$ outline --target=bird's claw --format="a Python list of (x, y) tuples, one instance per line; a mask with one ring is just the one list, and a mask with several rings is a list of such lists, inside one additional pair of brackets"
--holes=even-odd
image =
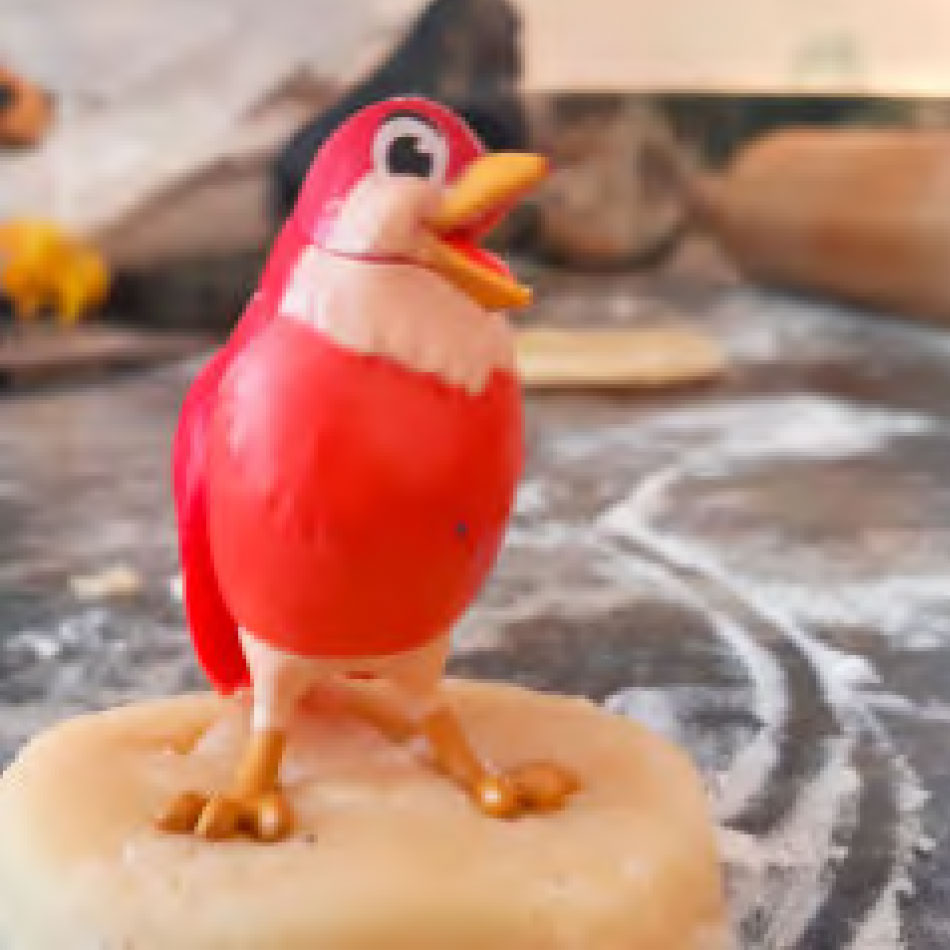
[(219, 794), (209, 796), (194, 792), (185, 792), (173, 799), (155, 822), (160, 831), (175, 834), (190, 834), (208, 841), (219, 841), (239, 837), (248, 837), (263, 842), (278, 842), (290, 833), (293, 824), (292, 811), (285, 797), (280, 791), (272, 790), (261, 794), (244, 798)]
[(570, 796), (580, 788), (579, 779), (569, 770), (553, 763), (539, 761), (522, 764), (500, 773), (487, 775), (475, 784), (472, 793), (480, 809), (489, 816), (499, 818), (514, 818), (524, 814), (550, 812), (562, 808)]

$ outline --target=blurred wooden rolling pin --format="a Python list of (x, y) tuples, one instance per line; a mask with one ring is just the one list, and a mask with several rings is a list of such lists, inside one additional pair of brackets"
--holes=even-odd
[(908, 130), (795, 130), (773, 133), (745, 147), (722, 177), (705, 176), (689, 178), (689, 189), (698, 216), (719, 239), (748, 278), (781, 286), (827, 293), (867, 305), (950, 321), (950, 131)]

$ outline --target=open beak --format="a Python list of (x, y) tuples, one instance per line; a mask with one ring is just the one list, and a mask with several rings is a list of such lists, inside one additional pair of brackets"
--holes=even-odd
[(446, 191), (439, 207), (428, 220), (420, 255), (422, 262), (468, 295), (487, 310), (522, 309), (531, 302), (531, 290), (516, 281), (476, 244), (510, 209), (527, 192), (544, 178), (548, 169), (547, 160), (541, 156), (528, 153), (503, 152), (488, 154), (473, 161)]

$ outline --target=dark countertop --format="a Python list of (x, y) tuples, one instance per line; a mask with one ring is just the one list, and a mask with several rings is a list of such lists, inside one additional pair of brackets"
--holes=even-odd
[[(540, 309), (556, 322), (663, 322), (685, 312), (702, 320), (731, 352), (730, 378), (698, 389), (655, 395), (544, 395), (529, 399), (529, 465), (505, 552), (485, 593), (460, 627), (453, 671), (593, 696), (686, 744), (703, 768), (721, 821), (732, 905), (746, 948), (939, 948), (950, 944), (950, 485), (950, 336), (935, 329), (863, 316), (827, 305), (742, 289), (627, 277), (543, 277)], [(177, 561), (166, 470), (175, 412), (195, 362), (78, 385), (23, 393), (0, 401), (0, 762), (41, 726), (76, 711), (201, 686), (172, 587)], [(127, 564), (143, 577), (143, 591), (128, 598), (83, 602), (70, 592), (69, 578)]]

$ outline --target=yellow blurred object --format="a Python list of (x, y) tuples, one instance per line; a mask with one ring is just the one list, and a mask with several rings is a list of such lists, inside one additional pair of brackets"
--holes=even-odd
[(15, 314), (20, 320), (31, 320), (46, 308), (51, 309), (61, 326), (73, 326), (85, 313), (104, 303), (109, 287), (109, 271), (99, 252), (67, 234), (52, 222), (30, 219), (15, 219), (0, 225), (0, 292), (11, 300)]

